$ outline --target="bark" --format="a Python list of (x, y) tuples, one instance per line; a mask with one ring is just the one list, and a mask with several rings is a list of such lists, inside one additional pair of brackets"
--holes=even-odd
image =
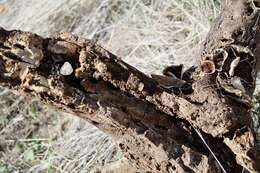
[(260, 38), (259, 25), (259, 13), (256, 2), (241, 0), (230, 0), (222, 3), (223, 7), (221, 14), (212, 28), (206, 41), (200, 56), (194, 58), (200, 59), (200, 64), (193, 76), (193, 80), (188, 82), (192, 87), (192, 93), (177, 94), (175, 90), (163, 87), (157, 80), (153, 79), (127, 64), (117, 57), (91, 41), (66, 33), (61, 33), (53, 38), (43, 38), (35, 34), (15, 30), (10, 32), (0, 28), (0, 85), (11, 89), (21, 94), (31, 97), (36, 97), (43, 102), (60, 110), (73, 113), (85, 119), (106, 132), (112, 135), (125, 155), (128, 161), (136, 171), (159, 172), (223, 172), (216, 160), (206, 147), (196, 131), (198, 129), (224, 168), (228, 172), (240, 172), (244, 169), (251, 172), (259, 172), (260, 155), (259, 150), (255, 143), (255, 135), (250, 125), (250, 107), (252, 95), (255, 87), (255, 80), (259, 65)]

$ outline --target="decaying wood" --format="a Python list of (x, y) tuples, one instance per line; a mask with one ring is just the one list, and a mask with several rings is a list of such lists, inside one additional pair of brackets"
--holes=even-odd
[[(145, 99), (146, 95), (152, 95), (156, 92), (160, 92), (166, 98), (172, 95), (165, 92), (151, 79), (90, 41), (81, 39), (67, 33), (63, 33), (53, 39), (44, 39), (34, 34), (18, 31), (6, 31), (1, 29), (1, 84), (14, 90), (21, 94), (39, 98), (40, 100), (61, 110), (75, 113), (84, 118), (106, 132), (111, 133), (118, 143), (119, 147), (124, 151), (126, 157), (133, 163), (135, 168), (154, 172), (159, 171), (165, 172), (175, 169), (179, 171), (203, 171), (205, 166), (214, 172), (219, 172), (218, 167), (201, 141), (194, 132), (188, 122), (183, 121), (156, 109), (155, 105)], [(234, 169), (241, 170), (241, 167), (234, 162), (234, 155), (221, 141), (214, 150), (222, 150), (221, 154), (217, 154), (223, 162), (227, 157), (232, 166), (227, 165), (227, 169)], [(70, 64), (73, 69), (73, 74), (61, 74), (61, 70), (65, 63)], [(218, 139), (212, 139), (212, 143), (217, 143)], [(34, 58), (24, 57), (27, 53)], [(33, 54), (38, 55), (35, 60)], [(206, 138), (212, 138), (209, 134)], [(40, 63), (35, 63), (40, 59)], [(120, 87), (116, 86), (120, 83)]]
[[(200, 56), (201, 64), (193, 75), (192, 93), (177, 94), (159, 84), (156, 80), (146, 75), (124, 62), (119, 58), (89, 40), (83, 39), (67, 33), (61, 33), (53, 38), (44, 38), (28, 32), (0, 30), (0, 84), (26, 96), (36, 97), (45, 103), (63, 111), (72, 112), (80, 116), (114, 137), (128, 160), (136, 170), (155, 172), (222, 172), (218, 164), (194, 129), (199, 129), (203, 136), (221, 164), (227, 172), (240, 172), (244, 169), (251, 172), (260, 172), (260, 157), (259, 150), (255, 143), (254, 133), (250, 126), (250, 107), (252, 94), (254, 90), (256, 74), (259, 68), (260, 52), (259, 12), (255, 1), (237, 0), (223, 2), (223, 10), (212, 29), (206, 41)], [(172, 82), (169, 77), (164, 78)]]

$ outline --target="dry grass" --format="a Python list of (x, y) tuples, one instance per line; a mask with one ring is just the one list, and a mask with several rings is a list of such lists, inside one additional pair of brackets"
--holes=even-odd
[[(127, 62), (148, 74), (153, 73), (159, 73), (166, 65), (183, 63), (188, 66), (195, 63), (194, 52), (205, 38), (211, 23), (218, 13), (219, 4), (218, 0), (102, 0), (98, 1), (92, 0), (57, 0), (53, 1), (45, 0), (0, 0), (0, 5), (5, 6), (5, 10), (1, 13), (0, 25), (8, 29), (17, 28), (38, 33), (45, 36), (49, 36), (61, 31), (70, 31), (87, 38), (94, 39), (104, 47), (123, 58)], [(109, 137), (91, 125), (75, 117), (58, 113), (46, 107), (35, 101), (30, 101), (12, 94), (8, 91), (1, 89), (0, 98), (0, 172), (12, 172), (16, 171), (25, 172), (87, 172), (94, 171), (94, 168), (119, 159), (123, 157)]]

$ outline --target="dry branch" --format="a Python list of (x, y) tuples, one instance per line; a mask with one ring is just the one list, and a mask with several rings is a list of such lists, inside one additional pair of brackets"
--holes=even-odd
[[(1, 79), (0, 81), (2, 85), (20, 93), (32, 97), (36, 97), (45, 103), (61, 110), (74, 113), (86, 119), (90, 122), (106, 132), (110, 133), (116, 140), (128, 159), (135, 164), (134, 167), (140, 170), (159, 171), (166, 172), (170, 169), (174, 169), (186, 171), (190, 171), (205, 170), (200, 165), (207, 165), (207, 169), (218, 170), (214, 160), (206, 149), (199, 138), (194, 133), (188, 122), (182, 121), (157, 110), (155, 105), (145, 100), (145, 95), (152, 95), (156, 92), (163, 93), (162, 89), (157, 87), (157, 83), (132, 67), (126, 64), (116, 57), (88, 40), (81, 39), (67, 33), (63, 33), (53, 39), (44, 39), (34, 34), (20, 31), (6, 31), (1, 29)], [(234, 157), (231, 151), (221, 143), (215, 148), (223, 150), (224, 155), (219, 155), (223, 161), (227, 157), (234, 168), (239, 170), (242, 168), (234, 162)], [(165, 95), (171, 97), (171, 94), (164, 92)], [(193, 158), (195, 159), (188, 162), (188, 158)], [(70, 66), (74, 69), (72, 73)], [(227, 166), (227, 170), (232, 168)], [(120, 87), (116, 86), (120, 83)], [(195, 163), (199, 165), (193, 165)]]
[(0, 28), (0, 84), (24, 95), (38, 98), (43, 102), (60, 110), (74, 113), (82, 117), (114, 137), (135, 169), (156, 172), (221, 172), (219, 166), (193, 128), (200, 129), (203, 136), (227, 172), (241, 172), (243, 167), (252, 172), (259, 172), (260, 154), (255, 142), (254, 134), (250, 126), (250, 104), (255, 85), (255, 79), (259, 64), (260, 39), (259, 24), (259, 12), (254, 3), (241, 0), (223, 2), (223, 10), (207, 39), (200, 57), (201, 61), (200, 66), (193, 75), (192, 93), (179, 95), (173, 93), (153, 79), (127, 64), (117, 57), (89, 40), (83, 39), (67, 33), (62, 33), (53, 38), (44, 38), (31, 33), (19, 31), (7, 31)]

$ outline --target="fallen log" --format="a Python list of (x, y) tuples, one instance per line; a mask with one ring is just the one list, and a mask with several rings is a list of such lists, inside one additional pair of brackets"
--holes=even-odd
[[(259, 65), (259, 36), (259, 17), (258, 4), (254, 1), (232, 0), (222, 3), (222, 12), (211, 30), (200, 55), (194, 58), (200, 59), (200, 65), (188, 80), (183, 80), (183, 74), (179, 75), (175, 72), (176, 67), (170, 67), (164, 75), (172, 74), (172, 76), (159, 76), (152, 78), (144, 74), (93, 42), (67, 33), (61, 33), (53, 38), (44, 38), (32, 33), (15, 30), (11, 31), (0, 28), (0, 85), (27, 96), (34, 97), (51, 106), (62, 111), (71, 112), (85, 119), (114, 137), (126, 157), (136, 171), (165, 172), (241, 172), (245, 169), (251, 172), (259, 172), (260, 155), (255, 140), (254, 132), (251, 127), (250, 108), (252, 95), (255, 87), (255, 80)], [(176, 86), (166, 86), (163, 81), (172, 79), (174, 76), (178, 81), (182, 80), (192, 89), (189, 93), (176, 92)]]

